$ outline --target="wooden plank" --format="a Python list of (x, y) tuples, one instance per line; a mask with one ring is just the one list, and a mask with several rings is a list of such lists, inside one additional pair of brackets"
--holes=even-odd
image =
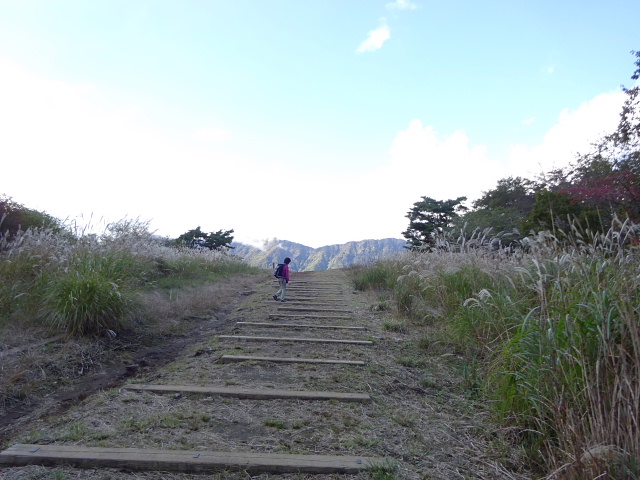
[(290, 298), (291, 300), (299, 298), (305, 298), (324, 301), (345, 302), (344, 295), (336, 293), (330, 292), (308, 292), (292, 291), (287, 288), (287, 298)]
[(312, 288), (301, 286), (303, 287), (297, 286), (297, 287), (290, 285), (287, 287), (287, 291), (295, 292), (300, 293), (300, 292), (321, 293), (326, 293), (338, 295), (343, 295), (344, 291), (340, 289), (330, 288)]
[(270, 453), (209, 451), (197, 450), (173, 450), (101, 447), (84, 447), (72, 445), (50, 445), (16, 444), (0, 453), (0, 464), (12, 466), (37, 465), (53, 466), (66, 465), (82, 468), (113, 468), (140, 471), (164, 471), (190, 473), (202, 473), (226, 470), (246, 471), (250, 476), (263, 473), (356, 474), (372, 466), (382, 464), (384, 459), (373, 457), (322, 455), (277, 454)]
[(349, 320), (353, 318), (350, 316), (326, 316), (320, 315), (298, 314), (280, 314), (276, 313), (274, 314), (269, 314), (269, 318), (292, 318), (303, 319), (307, 318), (310, 319), (343, 320)]
[(218, 360), (222, 363), (226, 363), (246, 361), (260, 361), (280, 363), (303, 363), (326, 364), (340, 364), (360, 366), (365, 365), (365, 362), (361, 361), (342, 360), (324, 359), (299, 358), (297, 357), (290, 358), (272, 357), (245, 356), (224, 355)]
[[(317, 300), (317, 297), (306, 297), (302, 295), (299, 296), (297, 295), (290, 300), (288, 301), (293, 302), (307, 302), (313, 300)], [(331, 297), (327, 297), (329, 298), (323, 298), (322, 300), (326, 302), (335, 303), (340, 303), (345, 304), (344, 299)]]
[(349, 344), (360, 345), (371, 345), (374, 343), (370, 341), (334, 339), (310, 338), (284, 337), (270, 337), (248, 336), (221, 335), (217, 337), (221, 340), (230, 340), (253, 341), (283, 341), (296, 342), (319, 343)]
[(294, 312), (327, 313), (353, 313), (353, 310), (337, 309), (328, 309), (316, 308), (294, 307), (279, 307), (278, 310), (285, 312)]
[(289, 286), (287, 288), (287, 292), (298, 293), (310, 293), (314, 295), (318, 294), (338, 296), (345, 294), (342, 290), (336, 290), (332, 288), (297, 288)]
[(336, 288), (345, 286), (341, 283), (337, 282), (325, 282), (305, 279), (301, 278), (297, 278), (293, 276), (291, 281), (295, 280), (295, 285), (303, 285), (313, 287), (321, 286), (328, 287), (334, 287)]
[(201, 393), (205, 394), (243, 399), (260, 400), (283, 399), (318, 400), (336, 400), (348, 402), (366, 402), (370, 400), (369, 395), (356, 393), (342, 392), (318, 391), (297, 391), (274, 389), (253, 389), (242, 387), (187, 386), (179, 385), (157, 385), (135, 384), (129, 384), (121, 387), (125, 389), (145, 391), (162, 392)]
[(287, 289), (287, 297), (291, 300), (319, 300), (333, 302), (344, 302), (344, 298), (340, 295), (329, 295), (309, 293), (296, 292), (296, 295), (289, 295), (291, 292)]
[(287, 287), (288, 290), (295, 291), (323, 292), (329, 292), (334, 293), (343, 294), (345, 290), (341, 288), (332, 286), (321, 287), (315, 286), (301, 285), (297, 283), (291, 282)]
[(306, 307), (334, 307), (332, 308), (341, 307), (347, 307), (347, 304), (343, 303), (316, 302), (306, 301), (301, 301), (294, 299), (286, 301), (291, 305), (295, 307), (299, 306)]
[(241, 326), (271, 327), (305, 328), (330, 329), (362, 330), (365, 330), (365, 327), (357, 326), (329, 325), (300, 324), (283, 323), (269, 322), (244, 322), (240, 321), (235, 324)]

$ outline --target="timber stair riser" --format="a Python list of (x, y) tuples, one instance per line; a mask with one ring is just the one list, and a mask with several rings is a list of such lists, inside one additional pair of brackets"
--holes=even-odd
[(296, 296), (292, 295), (291, 292), (287, 291), (286, 300), (288, 302), (301, 302), (305, 301), (310, 302), (328, 302), (334, 304), (343, 304), (345, 303), (335, 296), (317, 295), (313, 296), (309, 296), (305, 295), (304, 297)]
[(315, 308), (293, 307), (279, 307), (277, 311), (286, 312), (293, 312), (316, 313), (322, 313), (320, 314), (329, 313), (352, 314), (353, 312), (349, 310), (335, 309), (321, 309)]
[(366, 330), (365, 327), (336, 325), (323, 325), (301, 324), (278, 323), (274, 322), (236, 322), (236, 325), (240, 327), (245, 326), (263, 328), (281, 328), (304, 329), (333, 329), (338, 330), (342, 329), (347, 330), (353, 330), (362, 331)]
[(219, 363), (248, 362), (262, 362), (285, 363), (302, 363), (319, 364), (364, 366), (365, 362), (361, 361), (343, 360), (320, 359), (304, 358), (300, 358), (296, 357), (292, 358), (268, 357), (246, 356), (241, 356), (225, 355), (219, 358)]
[(290, 299), (292, 301), (314, 301), (333, 302), (337, 303), (338, 302), (344, 303), (341, 299), (341, 295), (324, 295), (320, 294), (312, 295), (306, 293), (302, 295), (293, 295), (291, 291), (287, 289), (287, 299)]
[(331, 291), (342, 292), (345, 290), (339, 286), (334, 286), (328, 285), (320, 287), (316, 287), (308, 285), (303, 285), (298, 282), (292, 282), (288, 286), (288, 288), (299, 290), (318, 291)]
[(35, 465), (53, 466), (68, 465), (83, 468), (109, 468), (126, 469), (139, 471), (148, 470), (193, 473), (203, 473), (229, 470), (244, 471), (251, 475), (265, 473), (356, 474), (372, 466), (382, 464), (382, 459), (369, 457), (277, 454), (246, 452), (212, 452), (193, 450), (176, 451), (172, 450), (96, 447), (84, 447), (64, 445), (40, 445), (18, 444), (0, 453), (0, 464), (16, 466)]
[(344, 303), (344, 297), (342, 293), (318, 292), (306, 292), (292, 291), (291, 289), (287, 289), (286, 294), (286, 298), (289, 300), (295, 300), (303, 298), (314, 301), (331, 302), (340, 302)]
[(286, 302), (290, 304), (290, 306), (296, 307), (300, 306), (303, 307), (322, 307), (337, 308), (342, 307), (346, 309), (347, 305), (343, 303), (330, 303), (326, 302), (318, 303), (314, 302), (300, 301), (293, 299)]
[(211, 387), (176, 385), (159, 385), (131, 384), (123, 387), (124, 389), (142, 391), (149, 391), (157, 393), (175, 392), (180, 393), (204, 394), (216, 396), (256, 400), (292, 399), (303, 400), (314, 400), (318, 401), (327, 400), (334, 400), (346, 402), (367, 402), (371, 400), (368, 394), (363, 394), (347, 392), (307, 391), (299, 391), (272, 389), (253, 389), (241, 387)]
[(300, 295), (307, 295), (316, 297), (323, 296), (327, 298), (334, 298), (343, 296), (343, 292), (323, 291), (300, 290), (296, 290), (291, 288), (287, 288), (287, 295), (291, 294)]
[(244, 336), (235, 336), (224, 335), (217, 337), (221, 340), (226, 341), (245, 341), (268, 342), (285, 342), (318, 343), (348, 344), (359, 345), (364, 345), (368, 346), (374, 344), (371, 341), (355, 340), (325, 339), (317, 338), (281, 337), (266, 337)]
[(311, 319), (330, 320), (334, 321), (341, 320), (350, 320), (353, 318), (350, 316), (333, 316), (321, 315), (299, 314), (279, 314), (269, 314), (269, 318), (279, 318), (302, 319)]

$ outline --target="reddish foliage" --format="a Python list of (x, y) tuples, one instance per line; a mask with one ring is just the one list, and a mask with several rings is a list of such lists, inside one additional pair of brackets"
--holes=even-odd
[(640, 176), (628, 170), (626, 171), (618, 171), (612, 172), (605, 176), (599, 177), (583, 178), (578, 184), (562, 189), (562, 192), (570, 196), (572, 200), (577, 203), (582, 203), (594, 206), (603, 206), (612, 207), (615, 209), (622, 208), (630, 216), (636, 218), (640, 212)]

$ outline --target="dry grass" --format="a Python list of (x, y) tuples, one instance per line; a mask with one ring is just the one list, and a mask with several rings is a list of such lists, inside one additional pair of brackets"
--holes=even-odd
[[(301, 277), (341, 282), (343, 297), (355, 313), (349, 324), (365, 326), (367, 333), (348, 332), (267, 330), (251, 331), (249, 326), (238, 330), (233, 321), (262, 321), (281, 304), (272, 301), (273, 287), (270, 281), (257, 287), (254, 294), (246, 295), (230, 315), (227, 326), (218, 333), (238, 333), (258, 335), (333, 337), (364, 337), (375, 341), (374, 347), (315, 344), (302, 346), (292, 343), (231, 343), (218, 341), (212, 332), (206, 333), (184, 351), (180, 357), (162, 369), (144, 372), (131, 382), (252, 387), (365, 392), (371, 394), (373, 402), (365, 404), (324, 401), (252, 401), (191, 394), (178, 395), (110, 389), (91, 397), (64, 415), (50, 420), (13, 437), (12, 442), (36, 442), (42, 439), (61, 443), (104, 446), (253, 451), (280, 453), (345, 454), (387, 457), (398, 471), (372, 471), (357, 475), (264, 475), (251, 478), (310, 479), (420, 478), (527, 479), (519, 469), (518, 452), (507, 442), (508, 436), (489, 422), (488, 408), (468, 394), (462, 377), (457, 372), (459, 359), (446, 350), (429, 354), (420, 349), (414, 336), (399, 329), (388, 329), (383, 326), (393, 320), (389, 312), (371, 309), (377, 301), (368, 295), (352, 293), (346, 274), (333, 271), (305, 274)], [(261, 363), (221, 364), (215, 360), (226, 353), (272, 356), (337, 357), (367, 361), (366, 367), (297, 364), (265, 364)], [(114, 478), (115, 472), (100, 470), (89, 477), (87, 471), (72, 469), (57, 469), (72, 478)], [(24, 467), (9, 473), (12, 480), (40, 471), (35, 467)], [(151, 474), (122, 472), (118, 478), (158, 478)], [(410, 352), (419, 360), (419, 366), (407, 366), (400, 360)], [(191, 475), (161, 474), (163, 479), (191, 479)], [(248, 477), (241, 473), (226, 473), (218, 478), (239, 479)], [(295, 278), (291, 285), (291, 298), (295, 299)], [(304, 322), (328, 322), (317, 319)]]
[[(640, 450), (638, 426), (640, 422), (640, 320), (637, 303), (640, 293), (637, 235), (640, 227), (629, 222), (614, 224), (607, 233), (595, 235), (575, 227), (560, 240), (546, 231), (525, 240), (523, 249), (510, 254), (443, 243), (442, 249), (428, 254), (405, 254), (387, 263), (387, 271), (403, 271), (387, 294), (396, 312), (411, 332), (423, 325), (437, 326), (422, 341), (424, 348), (447, 345), (464, 358), (463, 373), (466, 384), (493, 401), (501, 421), (511, 428), (527, 453), (528, 462), (548, 478), (568, 480), (588, 478), (638, 478)], [(383, 265), (376, 266), (378, 277)], [(415, 360), (409, 355), (406, 364)]]
[[(9, 436), (22, 429), (46, 410), (56, 408), (61, 398), (83, 398), (83, 390), (91, 392), (102, 385), (98, 380), (110, 382), (129, 374), (124, 367), (141, 362), (148, 363), (147, 368), (153, 368), (153, 364), (158, 361), (156, 350), (186, 336), (198, 337), (203, 328), (208, 328), (219, 323), (216, 319), (216, 315), (223, 317), (243, 293), (249, 292), (259, 276), (241, 275), (228, 281), (194, 287), (170, 300), (156, 292), (141, 293), (142, 304), (148, 305), (145, 321), (114, 338), (108, 335), (97, 338), (82, 338), (66, 337), (50, 343), (41, 343), (43, 331), (35, 327), (25, 331), (20, 324), (5, 325), (1, 338), (16, 340), (11, 343), (5, 343), (6, 347), (23, 346), (20, 350), (10, 354), (6, 348), (0, 362), (0, 419), (7, 418), (14, 412), (26, 410), (30, 413), (0, 425), (0, 446), (5, 446)], [(147, 351), (151, 351), (155, 357), (146, 360), (139, 358)]]

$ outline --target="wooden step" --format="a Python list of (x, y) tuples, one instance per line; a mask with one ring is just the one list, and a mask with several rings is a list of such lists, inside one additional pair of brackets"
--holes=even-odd
[(309, 319), (337, 320), (350, 320), (353, 318), (350, 316), (337, 316), (333, 315), (331, 316), (321, 315), (299, 314), (294, 314), (276, 313), (274, 314), (269, 314), (269, 318), (286, 318)]
[[(295, 303), (308, 302), (313, 302), (318, 301), (318, 297), (313, 297), (297, 296), (287, 300), (287, 302)], [(344, 300), (332, 298), (321, 298), (322, 302), (334, 305), (338, 305), (337, 304), (346, 306)]]
[(314, 400), (335, 400), (349, 402), (366, 402), (370, 400), (369, 394), (350, 393), (346, 392), (314, 391), (298, 391), (274, 389), (252, 389), (244, 387), (224, 387), (202, 386), (167, 385), (129, 384), (121, 387), (125, 389), (142, 391), (163, 392), (199, 393), (227, 397), (256, 400), (287, 399)]
[(355, 340), (335, 339), (309, 338), (283, 337), (270, 337), (248, 336), (221, 335), (217, 337), (221, 340), (257, 341), (273, 341), (277, 342), (280, 341), (297, 342), (320, 343), (348, 344), (361, 345), (371, 345), (374, 343), (370, 341)]
[(320, 287), (306, 285), (302, 285), (298, 283), (291, 282), (286, 288), (289, 289), (297, 291), (320, 292), (328, 292), (332, 293), (343, 294), (345, 290), (339, 287), (332, 286)]
[(293, 290), (297, 290), (312, 291), (314, 292), (321, 291), (319, 292), (326, 291), (342, 293), (346, 291), (338, 285), (330, 285), (320, 286), (304, 284), (297, 281), (293, 282), (293, 281), (287, 286)]
[(318, 292), (323, 293), (327, 292), (330, 293), (343, 294), (345, 290), (331, 287), (312, 287), (300, 285), (289, 284), (287, 289), (293, 291)]
[(53, 466), (66, 465), (82, 468), (113, 468), (140, 471), (164, 471), (190, 473), (202, 473), (226, 470), (246, 471), (250, 475), (257, 475), (262, 473), (355, 474), (373, 466), (383, 464), (383, 459), (374, 457), (323, 455), (278, 454), (249, 452), (231, 452), (188, 450), (172, 450), (102, 447), (84, 447), (73, 445), (48, 445), (16, 444), (0, 453), (0, 464), (12, 466), (37, 465)]
[(299, 312), (322, 313), (345, 313), (343, 314), (354, 313), (350, 310), (340, 309), (331, 309), (315, 308), (311, 307), (307, 308), (303, 307), (290, 307), (279, 307), (278, 310), (285, 312)]
[(303, 363), (326, 364), (340, 364), (360, 366), (365, 365), (365, 362), (361, 361), (322, 359), (301, 358), (295, 357), (291, 358), (273, 357), (245, 356), (224, 355), (219, 358), (220, 363), (226, 363), (248, 361), (259, 361), (279, 363)]
[(322, 294), (310, 295), (305, 293), (301, 294), (297, 291), (295, 295), (288, 290), (287, 291), (287, 301), (294, 301), (303, 299), (307, 301), (312, 300), (316, 301), (331, 302), (340, 302), (344, 303), (344, 299), (339, 296), (333, 295), (320, 295)]
[(348, 306), (343, 303), (316, 302), (306, 301), (300, 301), (296, 299), (287, 300), (290, 306), (296, 307), (300, 306), (301, 307), (326, 307), (333, 308), (342, 307), (346, 308)]
[(235, 324), (241, 326), (268, 327), (283, 327), (288, 328), (331, 329), (361, 330), (365, 330), (365, 327), (355, 326), (331, 325), (298, 324), (285, 323), (267, 322), (244, 322), (240, 321)]

